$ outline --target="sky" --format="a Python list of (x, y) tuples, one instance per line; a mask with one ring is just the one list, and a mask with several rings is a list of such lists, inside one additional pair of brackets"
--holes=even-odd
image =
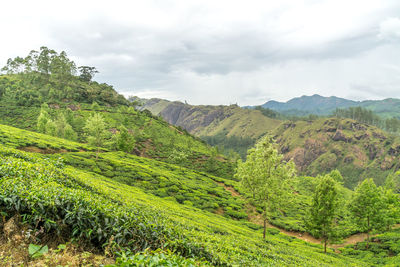
[(46, 46), (59, 52), (64, 51), (79, 65), (95, 66), (100, 71), (95, 80), (113, 85), (116, 90), (126, 96), (153, 97), (184, 101), (190, 104), (222, 104), (259, 105), (269, 100), (286, 101), (294, 97), (316, 94), (348, 98), (354, 100), (400, 98), (400, 0), (282, 0), (278, 1), (192, 0), (96, 1), (14, 1), (4, 1), (0, 10), (1, 37), (0, 42), (0, 66), (5, 65), (7, 58), (27, 55), (30, 50)]

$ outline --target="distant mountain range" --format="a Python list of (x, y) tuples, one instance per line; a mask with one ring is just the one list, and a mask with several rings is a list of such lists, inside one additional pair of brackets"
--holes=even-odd
[[(373, 100), (357, 101), (341, 98), (334, 96), (326, 97), (316, 94), (309, 96), (303, 96), (294, 98), (286, 102), (280, 102), (272, 100), (260, 105), (264, 108), (267, 108), (288, 115), (306, 115), (308, 114), (325, 115), (331, 114), (336, 108), (346, 108), (360, 106), (372, 110), (377, 114), (384, 117), (400, 117), (400, 99), (390, 98), (382, 100)], [(245, 108), (253, 108), (256, 106), (249, 106)]]

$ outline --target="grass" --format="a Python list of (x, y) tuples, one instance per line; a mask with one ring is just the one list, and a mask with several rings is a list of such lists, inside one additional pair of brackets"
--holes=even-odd
[(361, 260), (370, 263), (371, 265), (400, 266), (400, 229), (398, 228), (393, 230), (377, 235), (371, 238), (368, 249), (366, 247), (366, 242), (360, 242), (355, 245), (349, 246), (342, 249), (342, 254), (348, 257)]

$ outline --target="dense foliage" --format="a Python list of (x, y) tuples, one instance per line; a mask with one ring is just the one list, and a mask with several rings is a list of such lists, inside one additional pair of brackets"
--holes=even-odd
[(372, 110), (360, 107), (352, 107), (345, 109), (336, 109), (332, 115), (339, 118), (348, 118), (353, 119), (360, 122), (376, 126), (389, 132), (396, 133), (400, 131), (400, 121), (398, 118), (394, 117), (384, 119), (374, 113)]
[[(114, 105), (119, 104), (126, 105), (130, 104), (123, 96), (118, 94), (112, 87), (106, 84), (100, 84), (91, 80), (93, 76), (97, 71), (92, 67), (84, 66), (77, 68), (74, 62), (68, 58), (64, 50), (60, 53), (46, 47), (41, 47), (39, 51), (32, 50), (26, 57), (17, 57), (13, 59), (8, 59), (7, 64), (1, 69), (6, 75), (0, 76), (0, 97), (8, 102), (13, 102), (20, 106), (37, 106), (45, 102), (51, 103), (66, 102), (92, 103), (94, 101), (105, 104)], [(77, 73), (77, 69), (81, 72), (78, 77)]]
[(263, 237), (265, 240), (266, 230), (266, 223), (271, 214), (271, 211), (275, 211), (284, 205), (285, 195), (288, 191), (288, 185), (295, 174), (295, 168), (292, 162), (287, 163), (283, 162), (283, 156), (279, 154), (273, 143), (271, 138), (266, 136), (256, 144), (255, 147), (249, 150), (246, 161), (244, 163), (239, 160), (236, 175), (240, 180), (242, 188), (251, 195), (253, 201), (262, 207), (262, 214), (264, 222), (264, 228)]

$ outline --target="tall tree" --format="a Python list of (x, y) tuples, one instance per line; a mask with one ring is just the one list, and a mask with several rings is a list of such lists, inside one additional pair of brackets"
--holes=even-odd
[(39, 132), (44, 133), (46, 132), (46, 125), (49, 119), (48, 113), (42, 110), (37, 120), (37, 129)]
[(114, 137), (115, 142), (114, 140), (115, 149), (121, 151), (127, 152), (128, 153), (132, 152), (135, 142), (134, 137), (131, 135), (126, 127), (122, 125), (120, 128), (120, 130)]
[(326, 249), (328, 241), (332, 241), (335, 237), (335, 229), (334, 220), (335, 220), (338, 208), (338, 192), (335, 180), (330, 175), (326, 175), (319, 178), (320, 179), (313, 196), (312, 200), (312, 204), (309, 213), (309, 217), (306, 223), (307, 226), (314, 236), (322, 238), (324, 245), (324, 253), (326, 253)]
[(285, 195), (288, 191), (286, 187), (287, 183), (295, 174), (295, 168), (293, 162), (283, 162), (283, 156), (279, 154), (273, 143), (272, 139), (268, 136), (266, 136), (251, 149), (249, 151), (245, 163), (239, 160), (237, 170), (235, 176), (240, 179), (243, 189), (250, 193), (252, 195), (253, 199), (263, 210), (262, 217), (263, 215), (264, 225), (263, 237), (265, 240), (266, 230), (266, 224), (270, 214), (273, 211), (277, 211), (279, 206), (283, 205), (283, 202)]
[(86, 133), (88, 142), (92, 145), (97, 147), (96, 160), (98, 159), (98, 154), (100, 150), (100, 148), (104, 143), (104, 142), (106, 135), (106, 124), (103, 118), (99, 113), (95, 113), (87, 119), (84, 129), (85, 133)]
[(99, 73), (95, 67), (85, 66), (81, 66), (77, 69), (79, 69), (80, 74), (79, 76), (82, 81), (90, 82), (93, 78), (96, 73)]
[(376, 230), (381, 228), (383, 224), (384, 220), (384, 216), (383, 209), (384, 203), (382, 199), (380, 191), (375, 184), (372, 178), (365, 180), (357, 186), (350, 202), (349, 207), (350, 210), (356, 220), (355, 221), (361, 231), (367, 231), (367, 248), (368, 248), (370, 232), (375, 229)]

